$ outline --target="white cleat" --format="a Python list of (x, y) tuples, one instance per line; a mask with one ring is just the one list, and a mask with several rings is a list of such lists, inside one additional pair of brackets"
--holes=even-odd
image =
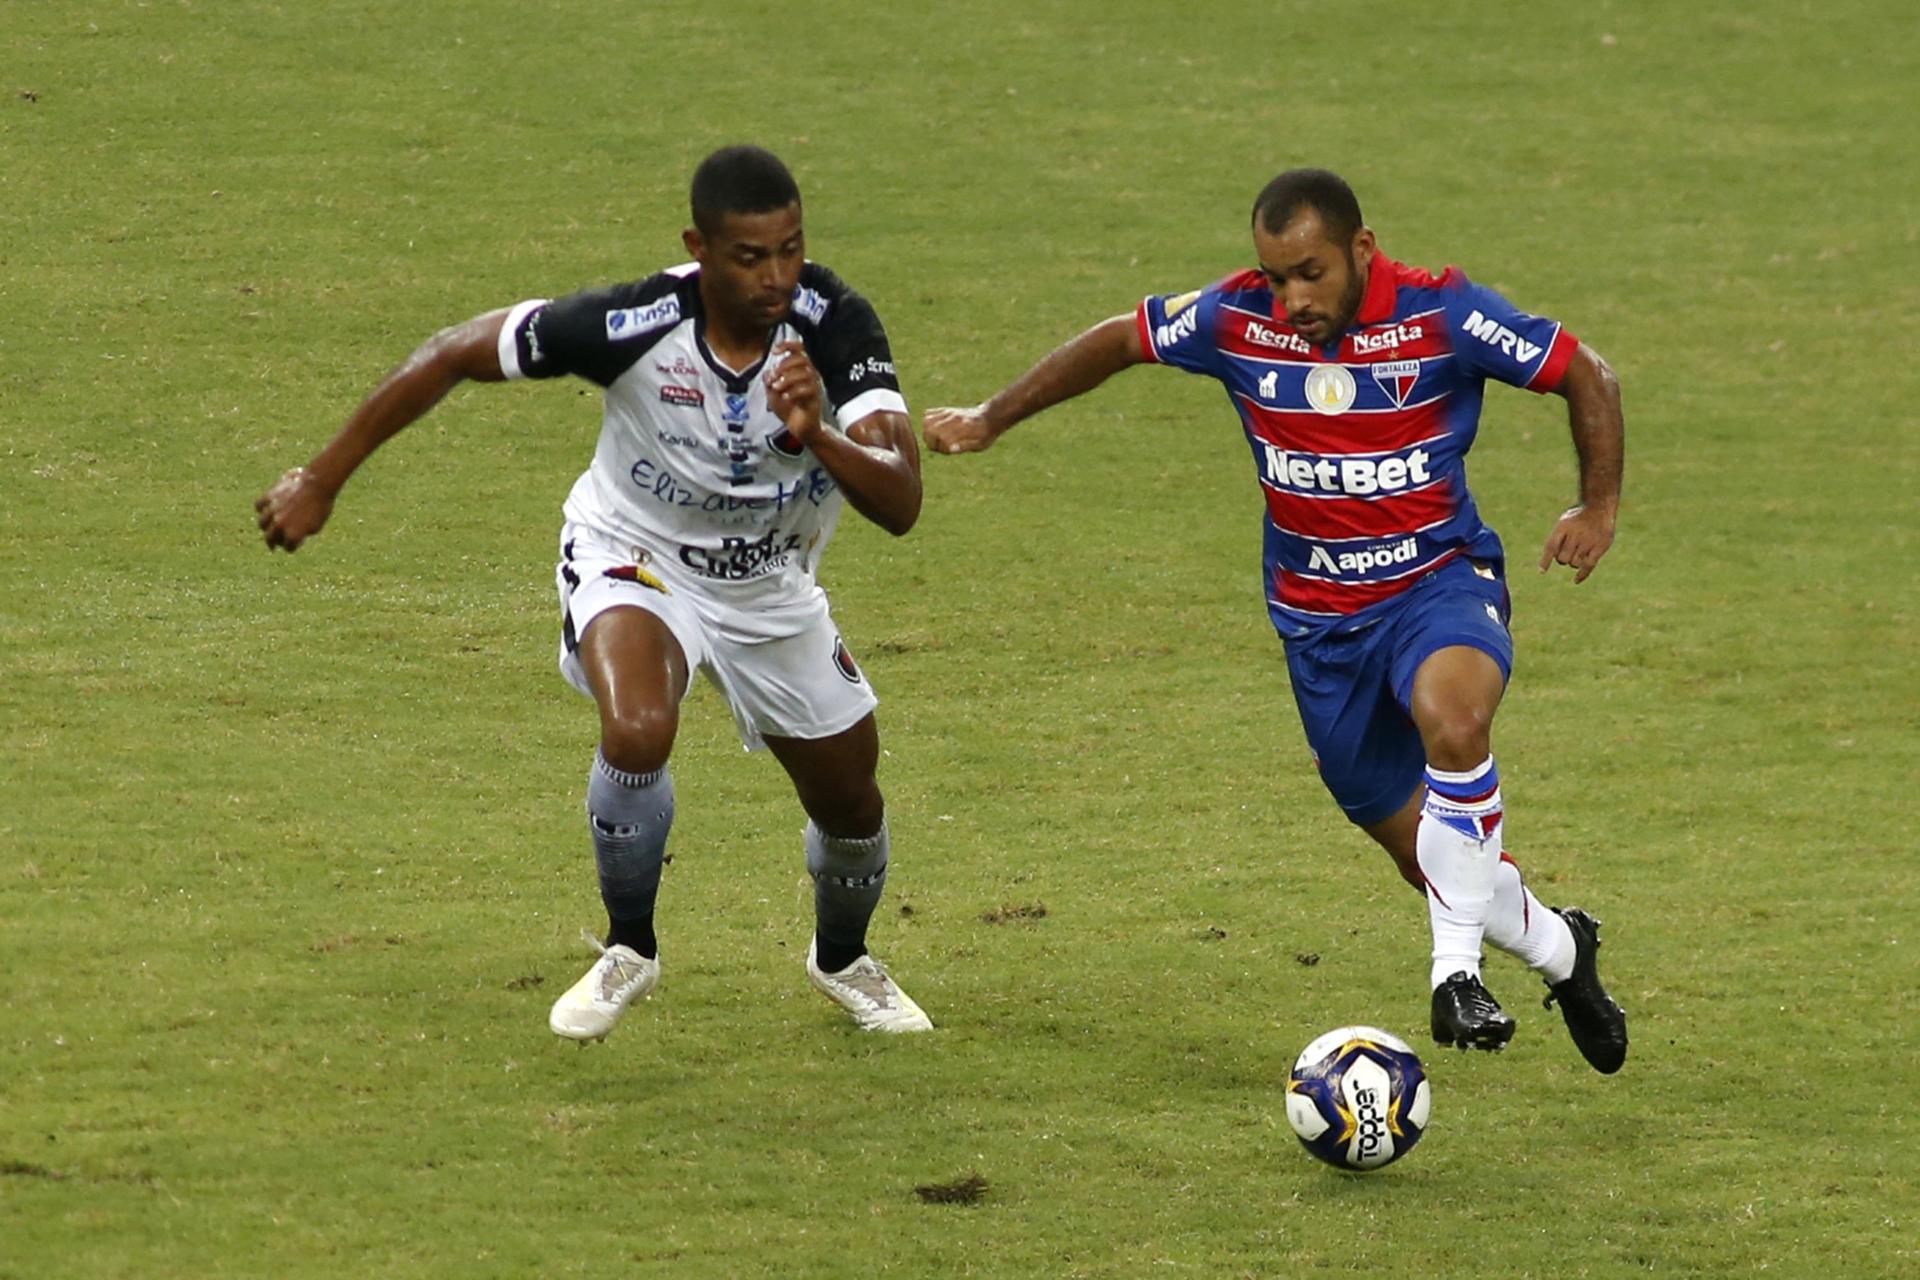
[(555, 1035), (578, 1041), (604, 1040), (631, 1003), (650, 995), (660, 979), (661, 965), (657, 958), (645, 958), (624, 944), (607, 947), (583, 930), (583, 937), (601, 953), (598, 961), (553, 1004), (548, 1024)]
[(849, 1012), (863, 1030), (893, 1032), (915, 1032), (933, 1029), (930, 1019), (912, 999), (908, 997), (872, 956), (865, 954), (841, 972), (827, 973), (818, 966), (816, 939), (810, 942), (806, 963), (807, 976), (814, 986)]

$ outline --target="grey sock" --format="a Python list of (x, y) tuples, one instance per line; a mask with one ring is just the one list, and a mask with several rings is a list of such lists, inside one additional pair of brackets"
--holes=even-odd
[(652, 926), (667, 840), (674, 816), (674, 794), (670, 774), (665, 767), (648, 774), (633, 774), (614, 768), (597, 751), (589, 780), (587, 807), (602, 895), (610, 920), (609, 945), (624, 944), (649, 957), (658, 954)]
[(817, 958), (822, 970), (837, 973), (866, 952), (866, 927), (882, 896), (888, 867), (889, 837), (884, 821), (876, 835), (857, 839), (830, 836), (810, 821), (805, 832), (807, 867), (815, 886)]

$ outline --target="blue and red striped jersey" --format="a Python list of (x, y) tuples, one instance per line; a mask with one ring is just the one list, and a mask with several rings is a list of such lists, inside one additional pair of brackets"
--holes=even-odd
[(1355, 323), (1336, 342), (1316, 348), (1292, 328), (1259, 270), (1241, 271), (1197, 292), (1147, 297), (1136, 312), (1142, 345), (1151, 360), (1216, 378), (1224, 385), (1241, 420), (1265, 499), (1264, 576), (1272, 620), (1282, 636), (1292, 640), (1367, 625), (1373, 610), (1457, 555), (1498, 561), (1503, 555), (1498, 535), (1482, 521), (1467, 484), (1465, 457), (1475, 437), (1487, 377), (1543, 393), (1557, 388), (1579, 343), (1553, 320), (1532, 316), (1450, 267), (1440, 277), (1376, 254)]

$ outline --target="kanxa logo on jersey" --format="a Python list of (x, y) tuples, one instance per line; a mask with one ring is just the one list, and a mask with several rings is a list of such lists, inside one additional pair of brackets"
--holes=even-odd
[(635, 337), (679, 322), (682, 316), (678, 296), (669, 296), (649, 306), (619, 309), (606, 313), (606, 335), (609, 340), (618, 340)]
[(1467, 318), (1463, 326), (1466, 332), (1483, 343), (1496, 348), (1522, 364), (1531, 363), (1544, 349), (1538, 344), (1528, 341), (1510, 329), (1475, 309)]
[(1325, 457), (1294, 452), (1263, 443), (1262, 478), (1271, 487), (1309, 494), (1341, 494), (1360, 496), (1397, 493), (1437, 479), (1428, 466), (1432, 456), (1426, 448), (1417, 446), (1403, 453), (1376, 457)]

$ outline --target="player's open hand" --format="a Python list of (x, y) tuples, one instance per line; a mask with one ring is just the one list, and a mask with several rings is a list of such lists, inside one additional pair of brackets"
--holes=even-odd
[(802, 445), (808, 444), (817, 434), (821, 427), (824, 392), (821, 378), (800, 341), (785, 341), (774, 347), (774, 361), (765, 375), (770, 409), (783, 420), (789, 431)]
[(941, 407), (928, 410), (923, 418), (923, 435), (929, 449), (936, 453), (955, 454), (983, 451), (992, 445), (1000, 433), (988, 423), (982, 405), (966, 408)]
[(286, 472), (254, 505), (258, 517), (257, 522), (269, 549), (277, 547), (293, 552), (309, 537), (318, 532), (329, 518), (337, 492), (322, 482), (304, 467), (296, 467)]
[(1547, 538), (1539, 564), (1540, 572), (1546, 572), (1555, 562), (1576, 569), (1575, 584), (1583, 582), (1611, 546), (1614, 538), (1614, 519), (1610, 513), (1577, 505), (1563, 513)]

